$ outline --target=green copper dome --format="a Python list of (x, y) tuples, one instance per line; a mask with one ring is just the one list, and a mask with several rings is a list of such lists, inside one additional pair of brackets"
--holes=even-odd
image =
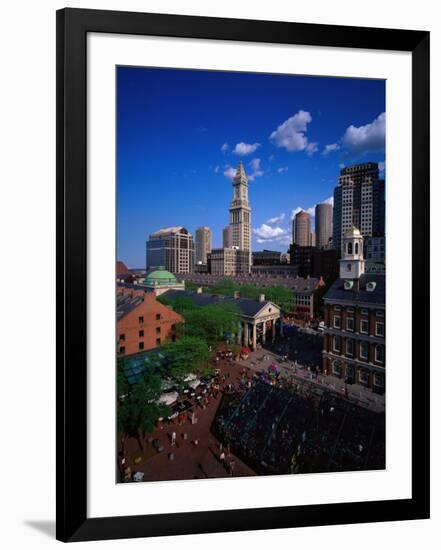
[(145, 285), (151, 286), (172, 285), (177, 283), (177, 279), (172, 273), (168, 271), (162, 266), (147, 274), (147, 276), (144, 281)]

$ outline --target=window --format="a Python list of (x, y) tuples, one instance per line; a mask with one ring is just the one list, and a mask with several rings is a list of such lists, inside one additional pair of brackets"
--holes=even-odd
[(384, 337), (384, 323), (382, 322), (376, 322), (376, 326), (375, 331), (376, 336)]
[(140, 324), (144, 323), (144, 317), (142, 316), (139, 317), (139, 322)]
[(139, 346), (138, 344), (139, 350), (143, 350), (144, 348), (144, 342), (139, 342)]
[(125, 334), (120, 334), (119, 339), (121, 341), (125, 341)]
[(341, 327), (341, 320), (340, 316), (336, 316), (335, 314), (333, 324), (334, 328), (340, 329)]
[(368, 343), (366, 342), (361, 341), (360, 344), (360, 346), (359, 355), (361, 359), (366, 360), (368, 359)]
[(382, 364), (384, 363), (384, 348), (383, 346), (378, 344), (378, 345), (375, 346), (375, 361)]
[(350, 356), (353, 356), (354, 354), (354, 340), (352, 339), (347, 339), (346, 344), (346, 354)]
[(122, 345), (119, 349), (119, 353), (122, 355), (125, 354), (125, 347), (123, 346)]
[(347, 265), (347, 271), (351, 271), (352, 267), (352, 266), (349, 262)]
[(334, 307), (334, 311), (341, 311), (341, 306), (337, 305), (335, 306)]
[(384, 378), (383, 376), (379, 374), (375, 374), (374, 377), (374, 385), (378, 387), (384, 387)]
[(339, 353), (341, 352), (341, 340), (340, 336), (334, 336), (333, 339), (333, 351)]
[(161, 338), (157, 338), (156, 341), (156, 345), (160, 345), (161, 343)]
[(346, 309), (348, 313), (352, 313), (354, 312), (354, 308), (353, 307), (350, 307), (346, 308)]
[(156, 334), (160, 334), (161, 332), (161, 327), (156, 327)]
[(161, 319), (161, 315), (162, 314), (158, 313), (156, 315), (156, 320), (160, 320)]
[(352, 317), (348, 317), (346, 320), (346, 329), (349, 331), (354, 331), (354, 318)]
[(364, 308), (360, 310), (360, 314), (363, 315), (368, 315), (368, 309), (364, 309)]
[(368, 334), (368, 320), (362, 319), (360, 321), (360, 332), (364, 334)]
[(358, 254), (358, 250), (359, 246), (358, 243), (355, 243), (355, 254)]
[(360, 369), (359, 372), (359, 379), (360, 383), (367, 384), (368, 382), (368, 372)]
[(353, 247), (352, 242), (349, 242), (347, 246), (347, 252), (350, 256), (353, 252)]
[(139, 337), (144, 337), (144, 330), (140, 330), (139, 333)]

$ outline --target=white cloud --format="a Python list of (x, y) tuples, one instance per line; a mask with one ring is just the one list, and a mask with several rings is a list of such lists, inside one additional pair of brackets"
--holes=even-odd
[(288, 171), (288, 167), (284, 166), (286, 167), (280, 167), (277, 169), (277, 173), (281, 174), (286, 172)]
[(353, 153), (358, 154), (369, 152), (374, 152), (384, 150), (385, 144), (386, 116), (384, 112), (371, 122), (363, 126), (355, 127), (357, 126), (352, 125), (347, 128), (342, 140), (343, 146)]
[(249, 164), (252, 170), (252, 173), (248, 175), (248, 179), (249, 181), (253, 181), (258, 177), (263, 176), (264, 172), (261, 168), (261, 159), (257, 158), (255, 158), (251, 160)]
[(282, 213), (279, 215), (271, 218), (266, 221), (267, 224), (276, 224), (282, 222), (285, 218), (285, 213)]
[(308, 208), (303, 208), (299, 206), (292, 210), (291, 216), (291, 220), (293, 220), (298, 213), (302, 211), (303, 211), (307, 213), (312, 217), (316, 216), (315, 215), (315, 206)]
[(226, 152), (227, 152), (229, 148), (229, 145), (226, 141), (221, 147), (221, 152), (225, 153)]
[(289, 246), (292, 242), (290, 234), (286, 234), (275, 238), (270, 239), (256, 238), (256, 242), (259, 244), (263, 244), (274, 243), (279, 244), (285, 246)]
[(275, 155), (273, 154), (271, 154), (268, 158), (269, 161), (273, 161), (275, 159)]
[(323, 201), (324, 203), (331, 204), (333, 207), (334, 201), (334, 197), (332, 196), (328, 198)]
[(224, 168), (224, 173), (223, 171), (224, 176), (230, 179), (233, 179), (236, 173), (236, 169), (229, 165), (226, 165)]
[(217, 165), (214, 167), (214, 171), (216, 174), (219, 173), (220, 169), (220, 167), (221, 166)]
[(339, 166), (340, 170), (341, 169), (345, 168), (346, 165), (344, 163), (340, 163)]
[(318, 143), (316, 142), (310, 142), (306, 147), (306, 152), (308, 155), (312, 155), (316, 152), (318, 151)]
[(277, 226), (276, 227), (272, 227), (264, 223), (258, 228), (253, 228), (253, 233), (259, 238), (267, 240), (268, 239), (273, 239), (279, 237), (286, 234), (287, 230)]
[(260, 143), (255, 142), (257, 143), (250, 144), (242, 142), (238, 143), (237, 143), (233, 151), (234, 154), (242, 156), (245, 156), (255, 152), (260, 145)]
[(326, 156), (333, 152), (337, 151), (340, 149), (340, 145), (338, 143), (335, 143), (331, 144), (327, 144), (324, 149), (322, 154)]
[(253, 171), (257, 171), (261, 169), (260, 162), (261, 164), (261, 159), (259, 158), (253, 158), (249, 163)]
[(380, 161), (378, 164), (379, 169), (380, 173), (383, 173), (385, 171), (386, 165), (386, 161)]
[(310, 113), (306, 111), (300, 110), (285, 121), (275, 130), (270, 134), (270, 140), (278, 147), (282, 147), (291, 152), (298, 151), (305, 151), (309, 154), (313, 154), (317, 149), (317, 143), (313, 142), (309, 143), (307, 136), (305, 134), (308, 125), (312, 120)]

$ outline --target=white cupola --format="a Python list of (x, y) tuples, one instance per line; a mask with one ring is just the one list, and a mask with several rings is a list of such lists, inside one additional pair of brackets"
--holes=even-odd
[(340, 261), (340, 278), (353, 281), (358, 280), (365, 271), (365, 262), (363, 256), (363, 237), (358, 228), (352, 226), (344, 235), (342, 251), (342, 258)]

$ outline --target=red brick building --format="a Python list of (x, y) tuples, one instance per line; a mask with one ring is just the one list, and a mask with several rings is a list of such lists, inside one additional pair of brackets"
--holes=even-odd
[(156, 348), (166, 341), (174, 341), (176, 337), (176, 325), (184, 321), (182, 316), (157, 301), (154, 293), (143, 290), (124, 287), (117, 287), (117, 323), (116, 330), (117, 352), (118, 356), (125, 356)]
[(382, 394), (385, 389), (386, 348), (385, 343), (386, 320), (385, 307), (385, 274), (364, 274), (363, 239), (358, 230), (353, 228), (345, 235), (345, 247), (340, 266), (340, 276), (325, 294), (324, 298), (325, 320), (323, 352), (323, 372), (343, 379), (350, 383), (360, 384)]

